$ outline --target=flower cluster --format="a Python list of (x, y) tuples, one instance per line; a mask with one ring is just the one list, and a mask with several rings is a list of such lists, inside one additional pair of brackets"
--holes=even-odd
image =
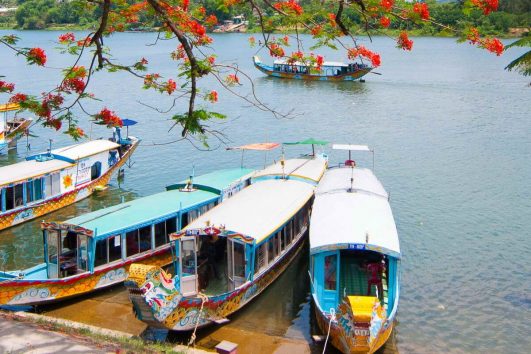
[(74, 42), (75, 42), (75, 37), (73, 33), (69, 32), (70, 33), (67, 33), (60, 35), (58, 39), (60, 44), (70, 44)]
[(364, 57), (370, 60), (373, 67), (377, 67), (381, 65), (381, 60), (380, 55), (369, 50), (363, 46), (362, 47), (361, 45), (356, 48), (350, 48), (348, 51), (348, 58), (352, 60), (356, 58), (358, 56)]
[(252, 36), (248, 38), (249, 44), (252, 48), (253, 47), (256, 45), (256, 40), (254, 36)]
[(239, 78), (238, 78), (236, 74), (230, 74), (225, 78), (225, 82), (229, 85), (231, 86), (233, 85), (240, 84)]
[(380, 3), (381, 8), (387, 11), (390, 11), (394, 5), (394, 0), (381, 0)]
[(404, 31), (400, 33), (397, 40), (397, 47), (406, 50), (411, 51), (413, 46), (413, 41), (408, 38), (408, 36), (407, 32)]
[(499, 1), (497, 0), (471, 0), (472, 4), (476, 7), (482, 10), (485, 15), (488, 15), (492, 12), (497, 11), (499, 3)]
[(471, 27), (466, 34), (466, 37), (470, 44), (476, 45), (489, 51), (497, 55), (498, 56), (502, 55), (505, 48), (503, 44), (499, 39), (495, 38), (480, 38), (479, 30), (477, 28)]
[(218, 93), (214, 90), (211, 91), (211, 92), (206, 95), (205, 94), (205, 99), (213, 103), (218, 101)]
[(323, 29), (321, 25), (317, 25), (311, 28), (311, 34), (314, 36), (318, 36), (322, 33)]
[(97, 123), (100, 124), (106, 125), (108, 127), (122, 127), (123, 123), (122, 119), (117, 116), (114, 112), (106, 108), (103, 108), (98, 114), (94, 115), (94, 118)]
[(278, 2), (273, 5), (274, 8), (280, 11), (282, 11), (288, 14), (301, 15), (302, 15), (303, 11), (302, 7), (294, 0), (287, 0), (289, 1)]
[(31, 64), (36, 64), (40, 66), (44, 66), (47, 60), (46, 54), (45, 53), (43, 49), (37, 47), (35, 48), (31, 48), (26, 54), (26, 58), (28, 63)]
[(391, 22), (389, 18), (385, 16), (382, 16), (379, 21), (381, 26), (384, 28), (388, 28), (390, 26)]
[(284, 49), (277, 44), (275, 43), (271, 43), (269, 46), (270, 51), (270, 55), (274, 57), (283, 57), (285, 54)]
[(17, 93), (11, 97), (9, 101), (9, 103), (15, 103), (19, 104), (24, 102), (28, 99), (26, 95), (21, 93)]
[(0, 92), (7, 92), (11, 93), (15, 89), (15, 85), (12, 83), (8, 83), (4, 81), (0, 81)]
[(164, 85), (164, 91), (166, 91), (170, 96), (176, 89), (176, 83), (173, 79), (169, 79)]
[(428, 20), (430, 16), (428, 5), (425, 3), (415, 3), (413, 6), (413, 12), (417, 13), (423, 20)]

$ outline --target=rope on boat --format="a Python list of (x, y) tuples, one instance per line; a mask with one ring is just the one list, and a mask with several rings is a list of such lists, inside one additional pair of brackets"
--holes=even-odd
[(328, 329), (328, 331), (324, 345), (322, 354), (324, 354), (325, 353), (329, 337), (332, 323), (336, 323), (337, 321), (335, 317), (335, 310), (334, 308), (330, 308), (330, 319)]
[(208, 302), (208, 296), (202, 293), (198, 293), (198, 297), (200, 297), (202, 301), (201, 303), (201, 307), (198, 315), (196, 321), (195, 327), (190, 339), (188, 343), (188, 347), (193, 344), (195, 347), (196, 333), (198, 326), (202, 313), (204, 306), (205, 303)]

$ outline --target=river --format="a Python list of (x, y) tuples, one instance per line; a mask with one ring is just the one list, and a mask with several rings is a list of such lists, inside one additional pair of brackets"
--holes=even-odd
[[(390, 193), (403, 253), (402, 288), (395, 337), (383, 350), (391, 352), (442, 353), (517, 353), (531, 351), (528, 322), (531, 317), (531, 272), (529, 231), (531, 227), (531, 194), (528, 184), (531, 179), (531, 113), (529, 79), (502, 69), (523, 50), (509, 50), (502, 58), (449, 38), (416, 38), (412, 53), (396, 49), (392, 40), (376, 37), (371, 45), (366, 39), (361, 42), (382, 55), (382, 66), (376, 70), (380, 75), (368, 75), (364, 83), (329, 83), (292, 81), (267, 78), (253, 68), (251, 59), (258, 49), (248, 47), (246, 34), (214, 35), (214, 49), (219, 63), (235, 63), (252, 78), (258, 98), (281, 112), (292, 112), (289, 118), (276, 118), (247, 104), (219, 88), (213, 80), (205, 80), (206, 88), (218, 90), (220, 101), (211, 108), (227, 115), (228, 119), (213, 126), (223, 131), (230, 145), (264, 141), (292, 141), (312, 137), (334, 142), (367, 144), (375, 149), (376, 163), (375, 172)], [(94, 113), (105, 104), (124, 118), (136, 119), (140, 124), (130, 128), (130, 133), (143, 139), (122, 181), (112, 180), (110, 188), (75, 205), (46, 216), (47, 220), (63, 220), (85, 212), (118, 203), (122, 196), (127, 200), (164, 190), (164, 186), (184, 178), (195, 170), (196, 175), (220, 168), (239, 166), (240, 154), (224, 150), (224, 145), (212, 151), (200, 151), (187, 141), (171, 142), (177, 140), (180, 132), (166, 116), (148, 106), (169, 107), (169, 98), (141, 89), (141, 81), (124, 74), (97, 72), (90, 89), (106, 103), (95, 101), (85, 106)], [(308, 300), (307, 255), (303, 255), (275, 285), (223, 327), (204, 333), (201, 340), (206, 347), (210, 337), (240, 338), (242, 342), (264, 335), (260, 343), (278, 342), (280, 346), (265, 346), (260, 351), (319, 351), (319, 346), (311, 345), (311, 314)], [(67, 58), (51, 51), (59, 32), (19, 32), (25, 46), (40, 46), (48, 50), (50, 69), (26, 67), (23, 58), (13, 56), (4, 48), (0, 49), (1, 75), (16, 83), (18, 90), (41, 93), (57, 78)], [(176, 44), (167, 40), (150, 47), (156, 38), (151, 33), (123, 33), (106, 40), (117, 59), (130, 64), (144, 56), (157, 72), (168, 78), (176, 76), (175, 65), (167, 56)], [(0, 256), (6, 268), (21, 268), (40, 262), (42, 255), (41, 235), (36, 221), (0, 232)], [(77, 310), (66, 310), (78, 301), (48, 311), (65, 317), (77, 315), (86, 321), (133, 332), (141, 330), (138, 323), (133, 323), (125, 293), (119, 288), (82, 300), (102, 307), (114, 303), (120, 304), (116, 317), (126, 316), (120, 325), (109, 322), (106, 310), (81, 316)], [(39, 136), (29, 140), (32, 153), (46, 148), (52, 136), (54, 147), (70, 144), (69, 137), (35, 126), (31, 132)], [(18, 150), (0, 156), (0, 166), (21, 160), (28, 154), (25, 140), (20, 140)], [(248, 153), (243, 161), (246, 166), (258, 167), (264, 164), (264, 154)], [(95, 138), (109, 133), (97, 126), (92, 127), (80, 114), (80, 125)], [(330, 60), (342, 60), (341, 55), (325, 49), (325, 57)], [(328, 150), (332, 163), (345, 159), (339, 154)], [(295, 156), (304, 150), (289, 148), (287, 156)], [(249, 85), (236, 89), (243, 94), (249, 94)], [(257, 53), (266, 62), (270, 61), (263, 49)], [(221, 144), (212, 137), (209, 144), (214, 148)], [(183, 112), (186, 103), (177, 102)]]

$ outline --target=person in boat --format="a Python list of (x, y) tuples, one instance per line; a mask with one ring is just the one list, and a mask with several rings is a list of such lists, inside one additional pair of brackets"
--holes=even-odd
[(383, 292), (382, 279), (382, 274), (386, 270), (384, 257), (380, 262), (374, 262), (366, 264), (367, 278), (367, 295), (371, 295), (372, 286), (376, 284), (378, 291), (378, 296), (382, 296)]
[(336, 289), (336, 266), (335, 259), (337, 258), (330, 256), (326, 257), (325, 258), (325, 279), (326, 289), (330, 289), (331, 290)]
[(218, 271), (216, 263), (217, 259), (217, 249), (216, 242), (217, 240), (214, 235), (209, 235), (206, 240), (203, 241), (201, 247), (200, 251), (201, 257), (206, 260), (206, 282), (208, 285), (208, 280), (211, 274), (213, 276), (217, 279), (220, 279), (219, 271)]

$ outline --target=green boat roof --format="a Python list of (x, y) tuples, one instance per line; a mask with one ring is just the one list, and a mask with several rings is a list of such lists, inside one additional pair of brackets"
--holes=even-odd
[(94, 231), (94, 237), (102, 236), (137, 228), (172, 214), (176, 214), (179, 210), (185, 211), (218, 198), (222, 190), (249, 174), (254, 170), (237, 168), (216, 171), (202, 176), (194, 177), (194, 187), (198, 189), (190, 193), (175, 189), (151, 195), (85, 214), (65, 221), (65, 223), (79, 226)]

